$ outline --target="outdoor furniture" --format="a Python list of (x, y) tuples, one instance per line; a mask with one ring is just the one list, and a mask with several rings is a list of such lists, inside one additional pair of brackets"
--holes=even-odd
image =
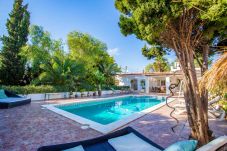
[(160, 93), (161, 92), (161, 88), (159, 87), (152, 87), (150, 91), (156, 93)]
[(81, 97), (85, 97), (86, 96), (86, 92), (81, 92)]
[(96, 96), (96, 92), (93, 92), (93, 96)]
[(160, 90), (161, 88), (161, 93), (165, 93), (166, 91), (166, 87), (165, 86), (161, 86)]
[(153, 87), (152, 86), (150, 91), (152, 92), (155, 92), (155, 88)]
[[(48, 146), (44, 146), (39, 148), (38, 151), (59, 151), (66, 150), (66, 151), (71, 148), (77, 147), (81, 149), (81, 145), (84, 151), (115, 151), (114, 147), (112, 146), (111, 147), (110, 142), (112, 145), (120, 140), (114, 140), (116, 137), (117, 139), (120, 138), (121, 140), (121, 136), (125, 136), (128, 137), (124, 142), (122, 142), (126, 144), (127, 142), (126, 140), (130, 140), (129, 135), (136, 135), (136, 141), (133, 137), (132, 141), (134, 141), (134, 142), (127, 146), (130, 146), (135, 147), (136, 143), (135, 142), (139, 140), (140, 144), (138, 144), (138, 149), (143, 143), (146, 148), (146, 144), (147, 145), (156, 150), (152, 150), (154, 151), (160, 151), (164, 149), (158, 145), (147, 138), (132, 128), (131, 127), (127, 127), (125, 128), (112, 133), (96, 138), (88, 140), (70, 143), (64, 144), (54, 145)], [(137, 150), (136, 148), (132, 148), (133, 150)]]
[[(44, 146), (39, 148), (38, 151), (119, 151), (117, 150), (123, 151), (121, 150), (128, 151), (162, 151), (165, 149), (153, 142), (132, 128), (131, 127), (127, 127), (122, 129), (106, 135), (92, 139), (82, 141), (63, 144), (56, 145)], [(196, 151), (226, 151), (227, 147), (227, 136), (222, 136), (217, 138), (205, 145), (197, 149)], [(172, 145), (174, 145), (180, 142), (177, 142)]]
[(4, 98), (0, 99), (0, 109), (4, 109), (18, 106), (28, 104), (31, 102), (31, 99), (29, 98), (22, 97), (6, 90), (4, 90), (5, 94), (7, 97), (8, 98)]
[(196, 150), (197, 151), (226, 151), (227, 149), (227, 136), (221, 136), (217, 138), (205, 145)]
[[(215, 97), (208, 102), (208, 113), (216, 118), (221, 121), (222, 120), (224, 120), (226, 115), (225, 111), (222, 109), (221, 108), (217, 109), (214, 106), (213, 108), (213, 104), (218, 103), (216, 102), (220, 101), (221, 97), (219, 96), (217, 96)], [(172, 106), (176, 109), (175, 114), (181, 115), (182, 114), (186, 113), (186, 105), (184, 100), (182, 101), (178, 101), (180, 102)]]
[(110, 88), (111, 92), (112, 91), (110, 95), (115, 95), (116, 94), (116, 90), (114, 88)]
[(92, 92), (90, 91), (87, 92), (87, 97), (88, 97), (92, 96)]
[(220, 121), (225, 120), (226, 113), (225, 112), (219, 105), (217, 105), (214, 107), (213, 105), (217, 103), (217, 102), (221, 100), (221, 98), (222, 97), (218, 96), (212, 99), (212, 100), (208, 102), (208, 111), (209, 115), (215, 116), (214, 117), (219, 119)]
[(81, 97), (81, 93), (80, 92), (76, 92), (75, 94), (75, 98)]
[(61, 93), (45, 93), (46, 97), (45, 95), (45, 100), (58, 99), (60, 99), (65, 98), (63, 99), (70, 97), (68, 96), (67, 95), (67, 94), (63, 92)]

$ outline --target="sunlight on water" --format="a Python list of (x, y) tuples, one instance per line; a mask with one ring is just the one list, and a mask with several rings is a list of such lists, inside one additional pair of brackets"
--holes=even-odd
[(138, 112), (146, 109), (158, 104), (162, 102), (164, 98), (160, 98), (149, 96), (129, 96), (125, 97), (111, 99), (107, 99), (102, 101), (91, 102), (76, 104), (70, 104), (62, 106), (58, 106), (56, 107), (71, 113), (88, 119), (99, 123), (102, 124), (106, 125), (129, 116), (136, 112)]

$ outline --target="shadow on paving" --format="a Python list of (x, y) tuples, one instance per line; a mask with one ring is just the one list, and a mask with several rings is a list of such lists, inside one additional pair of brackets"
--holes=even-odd
[[(39, 102), (33, 102), (30, 104), (9, 109), (0, 110), (0, 141), (1, 149), (5, 151), (17, 151), (26, 150), (30, 151), (35, 150), (40, 146), (49, 145), (72, 142), (93, 138), (102, 135), (101, 133), (96, 131), (92, 129), (82, 130), (80, 124), (64, 117), (51, 111), (46, 109), (42, 109), (41, 105), (50, 103), (41, 101)], [(170, 109), (164, 106), (124, 126), (130, 126), (132, 127), (156, 143), (163, 147), (166, 147), (175, 142), (183, 139), (187, 139), (189, 132), (189, 128), (187, 124), (182, 131), (182, 127), (185, 122), (185, 116), (177, 116), (180, 120), (179, 126), (175, 129), (176, 131), (174, 134), (170, 128), (175, 125), (176, 121), (169, 117)], [(226, 121), (222, 122), (219, 122), (215, 121), (210, 121), (210, 126), (217, 136), (227, 134), (227, 125)], [(64, 103), (71, 100), (59, 100), (55, 101), (51, 101), (51, 103), (60, 103)]]
[[(179, 119), (179, 124), (176, 123), (176, 121), (172, 119), (168, 116), (161, 115), (157, 113), (152, 113), (152, 112), (138, 119), (133, 122), (128, 124), (127, 126), (130, 126), (137, 130), (145, 136), (149, 138), (151, 140), (163, 147), (166, 147), (173, 143), (178, 142), (176, 141), (187, 139), (189, 135), (189, 129), (188, 125), (185, 120), (181, 119), (180, 121)], [(173, 127), (176, 126), (174, 129), (175, 132), (172, 131), (172, 127)]]

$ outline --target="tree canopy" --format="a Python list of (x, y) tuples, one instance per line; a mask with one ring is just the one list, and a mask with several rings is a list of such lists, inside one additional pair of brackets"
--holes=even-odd
[(185, 86), (184, 91), (187, 112), (189, 124), (191, 127), (191, 137), (192, 137), (198, 140), (200, 145), (208, 142), (211, 137), (211, 133), (208, 126), (207, 91), (205, 88), (199, 94), (198, 80), (196, 76), (196, 73), (194, 61), (196, 59), (200, 66), (203, 74), (208, 68), (208, 55), (217, 50), (211, 49), (211, 45), (215, 45), (215, 40), (226, 39), (227, 15), (227, 1), (218, 0), (216, 1), (211, 0), (183, 1), (155, 0), (116, 0), (115, 5), (121, 14), (119, 24), (122, 34), (126, 36), (133, 34), (139, 39), (146, 41), (149, 47), (145, 47), (142, 52), (150, 57), (156, 57), (166, 53), (170, 50), (176, 51), (175, 52), (180, 64), (183, 74)]
[[(116, 8), (123, 14), (120, 17), (119, 25), (121, 28), (121, 32), (126, 36), (131, 34), (135, 34), (139, 39), (144, 40), (148, 43), (149, 47), (145, 45), (141, 52), (150, 58), (161, 55), (165, 54), (169, 51), (175, 49), (175, 47), (171, 39), (172, 39), (174, 35), (169, 35), (168, 30), (174, 30), (173, 27), (178, 28), (177, 22), (179, 18), (186, 9), (192, 12), (197, 15), (192, 21), (194, 26), (190, 28), (189, 26), (186, 27), (190, 34), (190, 30), (194, 30), (195, 34), (192, 41), (193, 45), (197, 48), (197, 54), (202, 52), (198, 50), (206, 43), (215, 45), (215, 43), (212, 43), (215, 38), (223, 39), (226, 35), (225, 28), (226, 30), (227, 22), (225, 17), (226, 15), (226, 1), (199, 0), (195, 1), (174, 1), (160, 0), (144, 1), (140, 0), (136, 1), (130, 0), (116, 0), (115, 4)], [(174, 38), (181, 38), (177, 31)], [(203, 35), (201, 37), (201, 30)], [(200, 20), (201, 24), (198, 22)], [(204, 41), (197, 41), (202, 40)]]
[(63, 45), (61, 41), (62, 40), (56, 40), (52, 39), (50, 33), (46, 31), (44, 31), (43, 27), (35, 25), (31, 25), (29, 31), (29, 37), (30, 41), (28, 42), (26, 46), (23, 47), (21, 53), (20, 53), (25, 59), (26, 57), (27, 64), (26, 62), (26, 67), (27, 73), (26, 71), (27, 83), (29, 83), (40, 75), (43, 70), (40, 66), (42, 64), (44, 64), (48, 62), (55, 51), (63, 51)]
[(51, 38), (51, 34), (43, 29), (43, 27), (35, 25), (31, 25), (29, 32), (29, 41), (21, 50), (20, 55), (25, 61), (24, 67), (26, 71), (24, 75), (27, 84), (43, 85), (47, 85), (61, 86), (67, 88), (67, 90), (72, 91), (85, 89), (88, 90), (95, 90), (100, 89), (104, 86), (110, 86), (114, 85), (114, 75), (121, 70), (115, 62), (114, 58), (110, 56), (107, 52), (107, 48), (106, 44), (88, 34), (77, 32), (72, 32), (68, 34), (68, 42), (69, 52), (64, 51), (64, 45), (61, 40), (56, 40)]
[(79, 81), (79, 77), (82, 76), (83, 72), (83, 68), (82, 64), (77, 63), (75, 60), (70, 59), (70, 56), (63, 51), (62, 50), (58, 50), (53, 52), (53, 55), (50, 56), (49, 60), (41, 64), (40, 63), (40, 68), (43, 70), (39, 76), (38, 79), (42, 84), (54, 85), (61, 86), (66, 86), (70, 92), (71, 91), (76, 90), (76, 85), (77, 85)]
[[(114, 85), (114, 75), (118, 72), (120, 72), (120, 69), (113, 58), (107, 52), (107, 48), (106, 44), (88, 34), (77, 32), (70, 32), (68, 35), (68, 45), (69, 51), (64, 50), (64, 43), (60, 40), (56, 40), (52, 38), (49, 32), (44, 30), (43, 27), (35, 25), (31, 25), (29, 29), (29, 40), (26, 44), (26, 41), (18, 47), (18, 51), (14, 52), (15, 56), (9, 56), (9, 50), (4, 47), (1, 53), (0, 61), (0, 70), (2, 71), (4, 68), (4, 60), (5, 58), (4, 53), (7, 53), (6, 58), (16, 59), (21, 58), (17, 61), (23, 60), (23, 64), (21, 64), (14, 69), (22, 68), (23, 72), (18, 77), (20, 80), (23, 79), (23, 85), (27, 85), (31, 84), (36, 85), (49, 85), (56, 86), (57, 90), (59, 87), (64, 87), (66, 91), (95, 90), (101, 90), (103, 85), (106, 88)], [(13, 83), (8, 82), (4, 83), (2, 79), (5, 75), (0, 79), (1, 84), (10, 85)], [(9, 41), (15, 43), (21, 39), (17, 39), (14, 41)], [(4, 36), (5, 40), (10, 37)], [(10, 62), (11, 64), (16, 62)], [(4, 77), (7, 79), (10, 77)]]
[(68, 34), (68, 44), (70, 52), (71, 57), (76, 60), (80, 60), (84, 65), (86, 67), (85, 72), (85, 77), (90, 80), (90, 83), (92, 83), (97, 87), (95, 88), (100, 88), (104, 83), (107, 85), (113, 85), (114, 83), (113, 75), (114, 75), (121, 70), (120, 69), (115, 62), (114, 58), (110, 56), (107, 52), (107, 45), (102, 42), (88, 34), (86, 34), (78, 32), (72, 32)]

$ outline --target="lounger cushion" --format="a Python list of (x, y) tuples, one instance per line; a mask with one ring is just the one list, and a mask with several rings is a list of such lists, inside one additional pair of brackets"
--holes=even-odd
[(102, 141), (104, 142), (100, 142), (96, 144), (89, 145), (85, 145), (83, 146), (85, 151), (115, 151), (115, 149), (107, 142), (109, 141)]
[(19, 97), (7, 97), (9, 98), (1, 99), (0, 100), (0, 109), (5, 109), (18, 106), (28, 104), (31, 102), (31, 99), (27, 98)]
[(173, 144), (164, 150), (165, 151), (194, 151), (196, 148), (198, 141), (196, 140), (188, 140), (184, 141), (180, 141), (176, 143)]
[(116, 151), (162, 151), (157, 148), (151, 145), (140, 138), (134, 134), (133, 133), (129, 133), (129, 134), (122, 136), (110, 139), (108, 141)]
[(4, 99), (0, 99), (0, 102), (5, 103), (10, 103), (22, 101), (26, 100), (28, 98), (18, 98), (14, 97), (16, 98), (12, 97), (8, 97)]
[(7, 98), (7, 97), (4, 90), (0, 89), (0, 99), (4, 99)]
[(218, 149), (222, 146), (226, 144), (227, 144), (227, 136), (221, 136), (205, 145), (195, 151), (214, 151)]
[[(110, 140), (114, 138), (118, 138), (126, 135), (132, 133), (138, 137), (138, 139), (142, 139), (139, 141), (139, 146), (140, 145), (145, 142), (146, 144), (147, 142), (150, 148), (147, 150), (145, 147), (145, 151), (158, 151), (163, 150), (165, 149), (150, 140), (132, 128), (131, 127), (127, 127), (120, 130), (95, 138), (87, 140), (76, 142), (69, 143), (56, 145), (46, 146), (41, 147), (37, 150), (40, 151), (60, 151), (68, 149), (75, 147), (79, 145), (82, 145), (84, 150), (87, 151), (116, 151), (116, 149), (110, 144), (108, 140)], [(135, 143), (138, 143), (138, 142), (131, 142), (126, 139), (127, 140), (122, 140), (125, 142), (119, 142), (122, 144), (126, 143), (130, 145), (130, 146), (134, 146)], [(130, 151), (136, 150), (137, 151), (141, 151), (137, 148), (132, 148), (134, 149), (130, 149)], [(136, 145), (136, 147), (140, 147)], [(123, 150), (127, 151), (126, 149)]]
[(62, 151), (84, 151), (83, 147), (80, 145), (78, 146), (64, 150)]

